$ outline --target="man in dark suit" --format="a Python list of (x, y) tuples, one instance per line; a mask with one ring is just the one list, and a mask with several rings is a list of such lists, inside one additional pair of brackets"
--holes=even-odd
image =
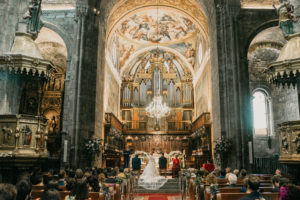
[(138, 158), (138, 154), (136, 154), (134, 158), (132, 160), (132, 167), (133, 171), (137, 171), (138, 173), (138, 177), (140, 175), (141, 163), (141, 161), (139, 157)]
[(167, 164), (167, 160), (164, 156), (164, 153), (162, 153), (162, 155), (159, 159), (159, 164), (160, 174), (164, 173), (165, 175), (166, 178), (166, 172)]

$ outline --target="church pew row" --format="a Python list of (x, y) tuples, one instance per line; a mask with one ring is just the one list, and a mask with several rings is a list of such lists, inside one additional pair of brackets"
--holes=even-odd
[[(104, 200), (105, 198), (104, 194), (101, 194), (97, 192), (89, 192), (89, 198), (92, 200)], [(33, 190), (31, 196), (32, 194), (32, 199), (42, 199), (43, 191), (44, 190)], [(71, 193), (68, 191), (61, 191), (59, 192), (62, 200), (63, 200)], [(117, 198), (113, 198), (114, 200), (118, 200)]]
[[(241, 188), (239, 187), (235, 188), (219, 188), (219, 192), (222, 193), (240, 193)], [(260, 189), (264, 192), (271, 192), (272, 188), (273, 187), (260, 187)]]
[[(217, 196), (217, 200), (238, 200), (242, 197), (246, 196), (248, 194), (242, 193), (218, 193)], [(271, 200), (278, 200), (279, 194), (277, 193), (262, 193), (262, 195), (267, 197)]]

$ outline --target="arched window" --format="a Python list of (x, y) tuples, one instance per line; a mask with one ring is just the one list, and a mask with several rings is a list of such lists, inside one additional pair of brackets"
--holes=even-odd
[(260, 90), (256, 90), (253, 94), (252, 104), (253, 112), (253, 120), (254, 134), (257, 135), (268, 136), (272, 134), (272, 126), (271, 107), (271, 103), (268, 95), (266, 91), (264, 90), (258, 89)]

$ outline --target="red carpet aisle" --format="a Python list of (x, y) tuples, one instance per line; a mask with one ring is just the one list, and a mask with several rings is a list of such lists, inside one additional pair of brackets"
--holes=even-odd
[(180, 194), (166, 194), (160, 193), (162, 194), (137, 194), (135, 198), (133, 199), (136, 200), (180, 200)]

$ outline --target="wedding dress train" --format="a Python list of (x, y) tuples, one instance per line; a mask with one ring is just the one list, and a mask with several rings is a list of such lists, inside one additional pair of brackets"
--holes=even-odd
[(143, 172), (138, 181), (138, 185), (146, 189), (151, 190), (157, 190), (161, 188), (168, 180), (169, 179), (165, 178), (164, 177), (159, 175), (159, 172), (155, 165), (155, 164), (154, 160), (152, 156), (150, 156), (149, 161)]

